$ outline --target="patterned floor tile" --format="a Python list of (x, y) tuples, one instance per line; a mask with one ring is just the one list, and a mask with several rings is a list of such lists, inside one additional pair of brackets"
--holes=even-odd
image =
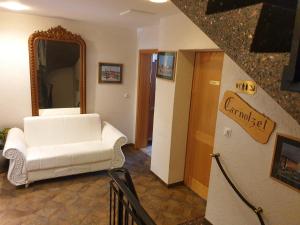
[[(105, 172), (92, 173), (36, 182), (26, 189), (24, 187), (16, 188), (7, 181), (5, 174), (0, 174), (0, 225), (108, 225), (109, 207), (109, 178)], [(168, 188), (156, 177), (150, 171), (150, 158), (141, 151), (134, 150), (130, 147), (126, 147), (124, 151), (126, 158), (125, 167), (129, 169), (141, 202), (145, 209), (158, 225), (176, 225), (197, 218), (202, 218), (204, 214), (206, 202), (184, 186), (179, 186)]]

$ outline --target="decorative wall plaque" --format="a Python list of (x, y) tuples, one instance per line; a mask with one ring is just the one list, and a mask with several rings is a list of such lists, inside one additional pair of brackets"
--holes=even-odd
[(239, 80), (241, 81), (237, 81), (236, 86), (236, 90), (237, 88), (238, 92), (247, 93), (245, 94), (254, 95), (257, 91), (257, 86), (256, 82), (247, 80), (246, 81), (244, 80)]
[(235, 93), (231, 91), (226, 91), (224, 95), (223, 99), (219, 107), (220, 111), (236, 122), (257, 141), (263, 144), (267, 143), (271, 135), (274, 130), (276, 123), (266, 116), (256, 110), (247, 103), (240, 97)]
[(209, 83), (210, 85), (219, 86), (220, 86), (220, 81), (216, 80), (210, 80)]

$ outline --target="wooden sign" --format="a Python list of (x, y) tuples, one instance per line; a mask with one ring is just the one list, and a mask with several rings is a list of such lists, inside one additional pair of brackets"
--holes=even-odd
[(256, 82), (247, 80), (245, 81), (246, 80), (241, 80), (236, 83), (236, 89), (240, 92), (250, 95), (254, 95), (257, 91), (257, 86)]
[(263, 144), (267, 143), (274, 129), (276, 124), (269, 118), (263, 114), (258, 112), (235, 93), (231, 91), (226, 91), (224, 95), (223, 99), (219, 107), (220, 111), (236, 122), (244, 129), (257, 141)]

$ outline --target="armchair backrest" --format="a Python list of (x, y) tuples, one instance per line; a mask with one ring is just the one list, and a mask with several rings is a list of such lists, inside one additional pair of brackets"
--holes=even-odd
[(32, 117), (28, 117), (24, 118), (24, 131), (26, 144), (30, 147), (34, 146), (53, 145), (65, 144), (97, 140), (101, 140), (101, 122), (99, 114), (80, 114), (78, 115), (66, 115), (54, 116)]

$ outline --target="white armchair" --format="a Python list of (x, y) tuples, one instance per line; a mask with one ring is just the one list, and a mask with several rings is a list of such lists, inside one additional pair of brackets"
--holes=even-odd
[(82, 114), (80, 115), (38, 117), (28, 117), (24, 119), (24, 132), (18, 128), (14, 128), (9, 131), (3, 152), (3, 156), (10, 160), (8, 175), (8, 180), (16, 186), (30, 183), (39, 180), (82, 173), (108, 169), (122, 167), (125, 161), (124, 155), (122, 152), (121, 147), (127, 143), (127, 137), (107, 122), (102, 123), (98, 114)]

